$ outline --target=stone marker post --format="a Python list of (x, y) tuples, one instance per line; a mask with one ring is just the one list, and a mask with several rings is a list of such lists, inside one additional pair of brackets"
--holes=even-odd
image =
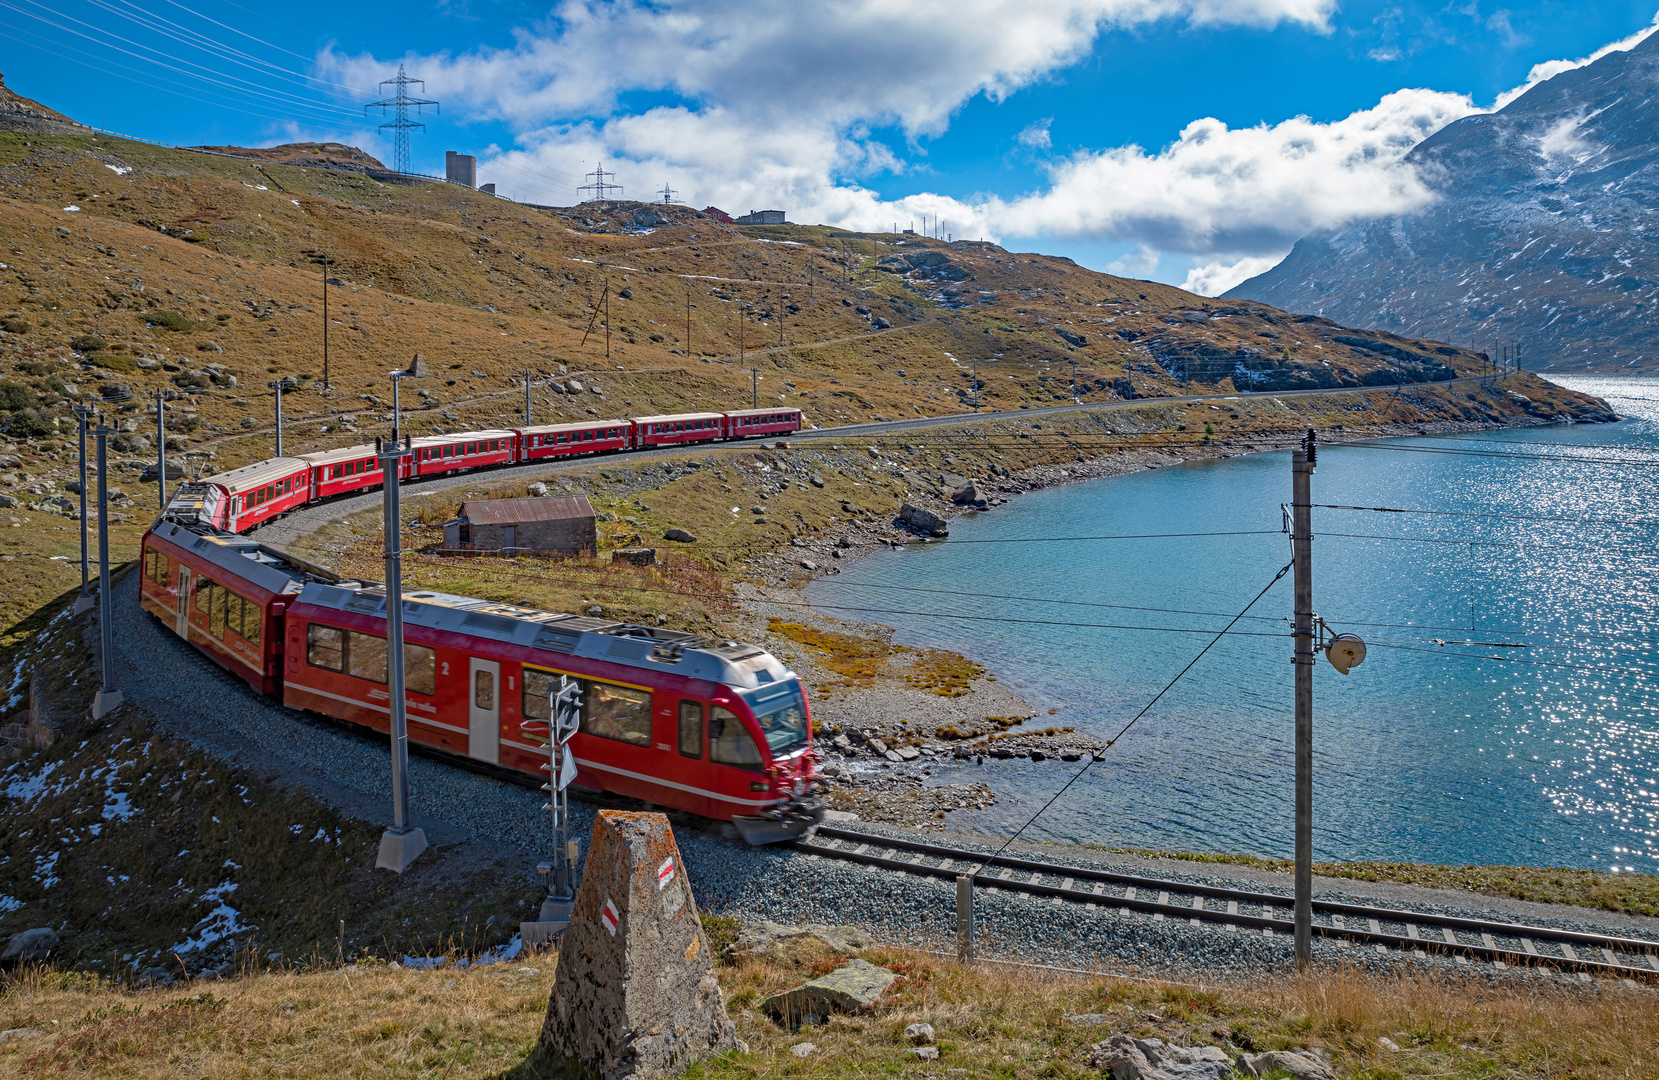
[(542, 1048), (579, 1080), (651, 1080), (678, 1075), (699, 1059), (739, 1046), (711, 962), (710, 950), (672, 831), (663, 814), (603, 810), (598, 813), (570, 924), (563, 937), (549, 1007), (540, 1040)]

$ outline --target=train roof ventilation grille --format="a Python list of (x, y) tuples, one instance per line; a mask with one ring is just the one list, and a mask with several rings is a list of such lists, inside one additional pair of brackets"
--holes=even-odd
[(382, 596), (359, 594), (350, 598), (345, 605), (348, 610), (366, 613), (376, 613), (382, 610), (385, 604), (385, 598)]
[(565, 653), (573, 652), (580, 637), (579, 633), (569, 633), (557, 631), (544, 627), (538, 634), (533, 644), (537, 648)]
[(462, 624), (467, 628), (501, 636), (512, 637), (515, 633), (519, 624), (518, 620), (508, 617), (478, 612), (469, 612), (462, 618)]

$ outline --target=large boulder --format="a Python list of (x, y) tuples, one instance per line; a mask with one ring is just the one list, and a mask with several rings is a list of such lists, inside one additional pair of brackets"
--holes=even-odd
[(952, 502), (961, 505), (974, 505), (982, 501), (984, 497), (978, 490), (976, 482), (972, 480), (968, 480), (949, 492), (949, 497)]
[(554, 984), (540, 1040), (542, 1048), (578, 1080), (653, 1080), (681, 1074), (696, 1061), (739, 1046), (711, 961), (710, 949), (677, 845), (664, 814), (601, 810), (597, 816), (570, 923), (561, 944)]
[(746, 957), (775, 959), (788, 962), (815, 954), (830, 953), (850, 954), (859, 952), (870, 945), (869, 935), (855, 927), (818, 924), (792, 926), (761, 919), (743, 925), (736, 939), (725, 950), (725, 957), (733, 960)]
[(949, 534), (946, 520), (936, 513), (907, 502), (901, 506), (898, 516), (901, 521), (915, 531), (934, 536), (944, 536)]
[(1216, 1047), (1182, 1047), (1169, 1045), (1156, 1038), (1135, 1039), (1123, 1033), (1091, 1046), (1090, 1068), (1101, 1070), (1116, 1080), (1228, 1080), (1232, 1073), (1231, 1062), (1226, 1052)]
[(1259, 1077), (1278, 1072), (1286, 1073), (1295, 1080), (1337, 1080), (1336, 1074), (1313, 1054), (1288, 1051), (1272, 1051), (1255, 1055), (1241, 1055), (1239, 1062), (1241, 1072), (1247, 1075)]
[(874, 1008), (898, 976), (895, 972), (860, 959), (852, 959), (831, 973), (765, 999), (759, 1009), (792, 1028), (810, 1017), (824, 1017), (834, 1012), (859, 1013)]
[(691, 543), (696, 542), (697, 538), (691, 531), (678, 527), (671, 527), (664, 532), (664, 539), (671, 541), (685, 543)]
[(49, 926), (27, 930), (11, 935), (0, 955), (0, 963), (23, 962), (46, 959), (59, 942), (57, 935)]

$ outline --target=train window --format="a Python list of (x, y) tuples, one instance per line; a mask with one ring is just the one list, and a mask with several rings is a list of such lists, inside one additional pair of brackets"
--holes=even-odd
[(354, 677), (383, 684), (387, 683), (387, 646), (385, 638), (357, 632), (348, 632), (346, 647), (346, 672)]
[(702, 758), (703, 730), (703, 707), (700, 703), (689, 701), (681, 701), (678, 710), (678, 747), (680, 755), (692, 758)]
[(337, 628), (311, 622), (308, 626), (307, 649), (307, 661), (312, 666), (338, 672), (344, 670), (345, 631)]
[(263, 612), (260, 606), (254, 602), (231, 593), (232, 609), (239, 607), (231, 621), (231, 628), (235, 630), (249, 643), (256, 646), (260, 644)]
[(474, 688), (473, 693), (474, 705), (481, 710), (495, 710), (495, 676), (493, 672), (480, 669), (474, 673)]
[(477, 444), (470, 442), (466, 444), (465, 453), (469, 455), (476, 453), (477, 448)]
[(407, 690), (429, 696), (435, 694), (435, 676), (436, 670), (435, 653), (432, 648), (406, 643), (404, 647), (405, 661), (405, 685)]
[(448, 444), (443, 447), (443, 456), (447, 458), (454, 456), (455, 448), (453, 444)]
[[(211, 600), (209, 632), (212, 637), (221, 638), (226, 628), (227, 622), (227, 612), (232, 594), (223, 587), (215, 587)], [(240, 611), (238, 606), (238, 622), (240, 615)]]
[(523, 684), (521, 694), (521, 715), (526, 719), (537, 719), (546, 720), (550, 718), (550, 697), (558, 688), (558, 676), (553, 673), (527, 667), (523, 669)]
[(197, 611), (205, 614), (210, 611), (211, 599), (214, 583), (208, 579), (200, 579), (195, 590), (195, 606)]
[(754, 740), (738, 716), (719, 706), (714, 706), (709, 724), (710, 760), (716, 763), (757, 771), (761, 770), (762, 762)]
[(582, 732), (641, 746), (649, 746), (651, 742), (652, 707), (650, 692), (606, 683), (584, 681), (582, 716), (580, 726)]

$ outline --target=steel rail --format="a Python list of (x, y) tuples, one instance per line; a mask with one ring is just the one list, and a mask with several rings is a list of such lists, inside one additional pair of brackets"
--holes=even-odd
[[(1290, 896), (1128, 874), (1004, 855), (994, 858), (972, 850), (821, 825), (814, 840), (797, 841), (795, 850), (902, 872), (951, 880), (980, 866), (974, 880), (981, 885), (1101, 906), (1112, 906), (1146, 913), (1289, 934), (1293, 929)], [(1659, 941), (1314, 899), (1314, 912), (1366, 918), (1373, 928), (1315, 924), (1312, 931), (1320, 937), (1394, 947), (1404, 953), (1419, 952), (1482, 958), (1517, 967), (1550, 966), (1574, 971), (1659, 982)], [(1287, 918), (1215, 910), (1138, 897), (1123, 896), (984, 873), (993, 867), (1045, 876), (1159, 891), (1285, 909)], [(1558, 957), (1486, 944), (1493, 935), (1568, 944), (1637, 953), (1646, 957), (1648, 968), (1568, 955)], [(1441, 929), (1443, 938), (1451, 929), (1484, 935), (1482, 945), (1411, 935), (1417, 925)], [(1384, 921), (1408, 925), (1407, 935), (1385, 932), (1376, 925)], [(874, 853), (882, 850), (914, 852), (910, 860)], [(814, 841), (824, 838), (857, 845), (849, 850)], [(926, 855), (946, 860), (943, 865), (929, 866), (918, 861)]]

